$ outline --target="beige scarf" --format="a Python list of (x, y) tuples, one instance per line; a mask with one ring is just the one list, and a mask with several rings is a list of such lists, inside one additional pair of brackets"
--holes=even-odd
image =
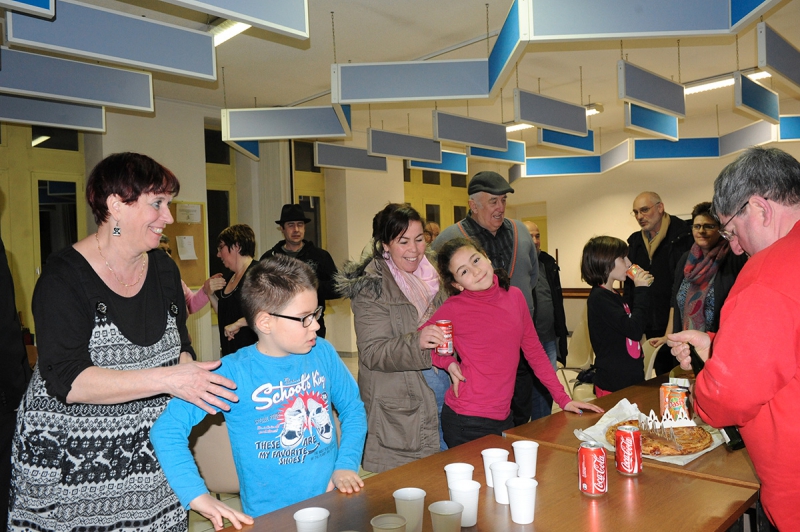
[(651, 261), (656, 250), (664, 238), (669, 227), (670, 217), (667, 213), (663, 214), (660, 230), (651, 241), (647, 231), (642, 230), (644, 244)]

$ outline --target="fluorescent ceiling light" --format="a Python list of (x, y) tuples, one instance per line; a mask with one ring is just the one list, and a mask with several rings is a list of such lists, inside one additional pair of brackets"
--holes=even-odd
[(209, 33), (213, 35), (214, 46), (216, 47), (237, 35), (252, 27), (250, 25), (230, 20), (226, 20), (221, 23), (210, 30)]
[(41, 135), (31, 141), (31, 146), (34, 147), (50, 139), (52, 137), (44, 135)]
[(586, 108), (586, 113), (587, 117), (599, 114), (603, 112), (604, 108), (602, 104), (596, 103), (592, 103), (585, 106)]
[(534, 127), (533, 125), (524, 123), (519, 123), (521, 124), (513, 124), (506, 127), (506, 130), (508, 133), (513, 132), (520, 131), (532, 128)]
[[(688, 83), (685, 86), (685, 95), (689, 95), (716, 89), (726, 87), (733, 86), (735, 82), (733, 76), (733, 72)], [(769, 72), (752, 69), (741, 71), (750, 79), (754, 81), (771, 77)]]

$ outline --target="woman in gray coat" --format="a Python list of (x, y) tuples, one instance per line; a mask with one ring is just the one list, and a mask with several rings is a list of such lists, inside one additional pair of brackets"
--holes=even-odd
[(389, 204), (373, 219), (373, 242), (371, 254), (365, 253), (360, 260), (346, 263), (337, 276), (337, 287), (344, 297), (349, 297), (354, 315), (359, 357), (358, 380), (361, 396), (367, 410), (368, 430), (362, 465), (366, 471), (381, 472), (430, 455), (440, 450), (439, 420), (436, 395), (443, 396), (450, 383), (448, 374), (431, 366), (431, 349), (444, 340), (442, 332), (434, 325), (418, 331), (419, 327), (447, 297), (439, 289), (438, 273), (426, 256), (422, 221), (417, 211), (407, 205)]

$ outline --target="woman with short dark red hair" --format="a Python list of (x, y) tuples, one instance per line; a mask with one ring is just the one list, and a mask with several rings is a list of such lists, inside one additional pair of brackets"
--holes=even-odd
[(179, 182), (171, 172), (146, 155), (121, 153), (109, 156), (97, 165), (87, 180), (86, 196), (99, 228), (96, 233), (51, 256), (35, 288), (33, 302), (39, 357), (29, 388), (19, 408), (12, 453), (13, 471), (8, 530), (188, 530), (187, 513), (168, 485), (149, 440), (149, 431), (171, 396), (180, 397), (212, 413), (215, 407), (228, 410), (222, 398), (235, 401), (234, 383), (211, 372), (220, 362), (195, 363), (186, 326), (186, 312), (178, 270), (171, 258), (157, 249), (163, 229), (174, 220), (167, 207), (179, 190)]

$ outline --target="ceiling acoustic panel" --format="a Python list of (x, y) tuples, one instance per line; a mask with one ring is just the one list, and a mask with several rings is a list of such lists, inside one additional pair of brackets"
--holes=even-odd
[(719, 138), (719, 154), (721, 157), (735, 152), (740, 151), (752, 146), (756, 146), (772, 142), (777, 140), (776, 126), (765, 121), (759, 121), (745, 127), (727, 134), (723, 135)]
[(679, 139), (678, 118), (675, 116), (637, 105), (626, 101), (624, 105), (625, 121), (625, 127), (629, 129), (669, 140), (676, 141)]
[(547, 129), (539, 128), (537, 132), (538, 144), (546, 146), (569, 150), (579, 152), (586, 154), (592, 154), (595, 150), (595, 143), (594, 132), (589, 130), (587, 135), (583, 136), (576, 135)]
[(41, 17), (48, 19), (52, 19), (55, 15), (55, 0), (0, 0), (0, 8)]
[(757, 41), (758, 67), (774, 74), (778, 74), (792, 83), (797, 87), (800, 87), (800, 51), (793, 45), (786, 40), (765, 23), (761, 22), (757, 26)]
[(387, 170), (387, 163), (385, 157), (372, 156), (364, 149), (333, 144), (315, 142), (315, 166), (332, 168), (364, 170), (386, 172)]
[(588, 132), (586, 108), (580, 105), (574, 104), (568, 102), (515, 88), (514, 93), (514, 100), (515, 122), (532, 124), (539, 127), (576, 135), (586, 136)]
[(431, 170), (441, 172), (445, 172), (463, 175), (468, 175), (468, 162), (467, 155), (463, 153), (446, 151), (442, 151), (442, 163), (432, 163), (420, 161), (408, 160), (408, 168), (412, 169)]
[(507, 150), (507, 133), (504, 125), (482, 120), (445, 113), (435, 110), (433, 114), (433, 136), (435, 140), (452, 142), (467, 145), (500, 150)]
[(376, 129), (367, 128), (367, 150), (370, 155), (378, 155), (438, 163), (442, 163), (441, 143), (432, 139)]
[(105, 116), (103, 107), (78, 104), (3, 94), (0, 94), (0, 121), (32, 125), (49, 126), (91, 132), (105, 132)]
[(518, 165), (525, 163), (526, 153), (526, 146), (525, 142), (508, 139), (508, 150), (499, 150), (489, 149), (471, 146), (467, 147), (467, 157), (498, 162), (505, 163), (510, 163)]
[(211, 34), (157, 21), (139, 16), (88, 5), (70, 0), (59, 0), (56, 18), (51, 21), (23, 14), (7, 13), (7, 26), (8, 42), (17, 45), (156, 71), (207, 80), (216, 80), (216, 55)]
[(222, 138), (226, 141), (271, 140), (311, 138), (347, 138), (349, 134), (349, 123), (346, 129), (337, 110), (330, 106), (321, 107), (287, 107), (240, 109), (225, 109), (221, 110)]
[(163, 0), (169, 3), (182, 6), (219, 17), (236, 21), (291, 37), (302, 39), (309, 39), (308, 9), (307, 0)]
[(780, 120), (780, 106), (778, 94), (743, 75), (739, 72), (734, 72), (734, 98), (736, 108), (746, 112), (754, 117), (765, 120), (773, 124), (778, 124)]
[(617, 65), (618, 71), (618, 95), (619, 99), (633, 102), (669, 114), (680, 117), (685, 117), (685, 89), (683, 85), (661, 76), (623, 60), (619, 60)]
[(154, 110), (151, 73), (108, 67), (95, 64), (2, 48), (0, 52), (2, 63), (0, 70), (0, 92), (80, 103), (151, 112)]

